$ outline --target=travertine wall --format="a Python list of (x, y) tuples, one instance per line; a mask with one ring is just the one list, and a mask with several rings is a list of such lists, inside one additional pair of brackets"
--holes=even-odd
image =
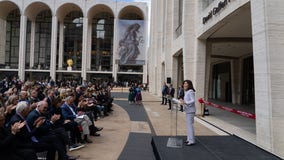
[[(236, 10), (245, 4), (250, 3), (251, 9), (254, 67), (256, 126), (256, 144), (261, 147), (283, 158), (284, 158), (284, 106), (284, 56), (283, 52), (284, 48), (284, 0), (231, 0), (229, 5), (218, 16), (214, 16), (207, 25), (203, 25), (201, 19), (208, 13), (199, 0), (184, 0), (183, 9), (183, 28), (181, 36), (175, 39), (173, 34), (175, 23), (174, 4), (177, 0), (170, 1), (168, 0), (157, 0), (152, 3), (152, 13), (159, 9), (162, 1), (173, 7), (166, 6), (167, 11), (161, 16), (158, 14), (152, 15), (151, 33), (158, 31), (158, 23), (163, 16), (166, 16), (165, 21), (161, 21), (166, 30), (165, 34), (161, 34), (151, 35), (150, 41), (155, 42), (150, 44), (149, 54), (151, 54), (149, 61), (149, 66), (154, 65), (156, 69), (149, 67), (149, 78), (155, 80), (155, 84), (150, 82), (150, 91), (159, 95), (162, 83), (165, 79), (154, 79), (160, 77), (171, 77), (174, 82), (177, 69), (173, 64), (177, 63), (172, 58), (177, 51), (183, 50), (184, 79), (191, 79), (194, 83), (197, 93), (197, 98), (211, 96), (209, 78), (207, 81), (205, 77), (210, 78), (210, 64), (205, 63), (211, 63), (209, 56), (211, 51), (210, 46), (202, 37), (207, 37), (223, 25), (220, 22)], [(231, 61), (233, 85), (233, 103), (241, 103), (241, 98), (240, 94), (242, 86), (236, 82), (242, 80), (241, 74), (242, 70), (242, 59)], [(163, 53), (161, 47), (158, 43), (161, 37), (166, 41)], [(219, 1), (214, 1), (209, 7), (218, 6)], [(165, 76), (159, 74), (163, 74), (163, 63), (165, 66)]]
[(284, 38), (284, 2), (281, 0), (251, 0), (252, 19), (253, 41), (254, 68), (255, 82), (255, 100), (256, 118), (257, 143), (264, 148), (284, 158), (284, 137), (283, 139), (284, 131), (284, 106), (283, 108), (284, 101), (283, 96), (284, 98), (284, 53), (283, 55), (284, 46), (283, 42)]

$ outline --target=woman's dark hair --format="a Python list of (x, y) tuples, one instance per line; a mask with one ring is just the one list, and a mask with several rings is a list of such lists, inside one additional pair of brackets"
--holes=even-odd
[(188, 84), (188, 90), (192, 89), (195, 93), (195, 89), (194, 88), (191, 80), (184, 80), (183, 82), (183, 86), (186, 81)]

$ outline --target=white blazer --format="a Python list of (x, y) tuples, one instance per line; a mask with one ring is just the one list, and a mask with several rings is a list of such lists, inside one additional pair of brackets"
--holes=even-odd
[(186, 91), (185, 90), (184, 100), (184, 104), (185, 102), (184, 107), (185, 113), (192, 113), (196, 112), (195, 101), (195, 92), (191, 89)]

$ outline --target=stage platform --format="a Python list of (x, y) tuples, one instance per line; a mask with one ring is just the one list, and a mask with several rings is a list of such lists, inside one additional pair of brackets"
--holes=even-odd
[(185, 146), (184, 142), (181, 148), (167, 147), (169, 137), (170, 138), (175, 138), (184, 140), (187, 138), (184, 136), (171, 137), (167, 136), (152, 136), (152, 145), (156, 160), (282, 160), (278, 157), (252, 144), (240, 138), (233, 135), (228, 136), (196, 136), (196, 144), (191, 146)]

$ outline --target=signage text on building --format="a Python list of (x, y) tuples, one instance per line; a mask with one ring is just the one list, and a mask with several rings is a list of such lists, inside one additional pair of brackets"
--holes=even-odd
[(208, 15), (205, 17), (204, 16), (202, 20), (203, 24), (204, 24), (215, 15), (218, 13), (229, 4), (227, 3), (231, 1), (232, 0), (223, 0), (225, 1), (221, 1), (219, 2), (217, 7), (215, 7), (209, 11)]

